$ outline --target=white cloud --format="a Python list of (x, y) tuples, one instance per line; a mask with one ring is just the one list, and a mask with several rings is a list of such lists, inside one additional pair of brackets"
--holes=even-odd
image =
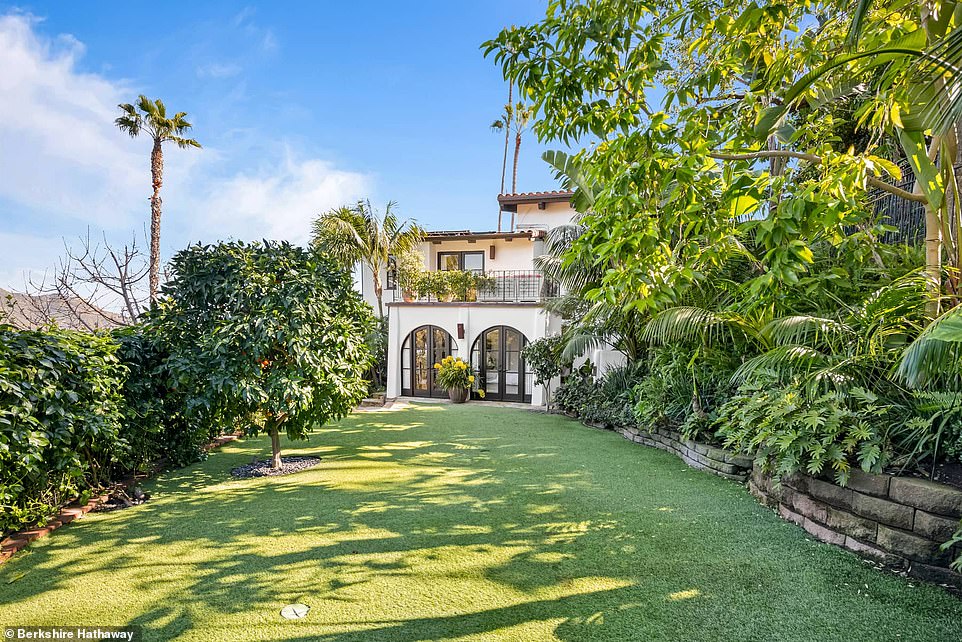
[(241, 73), (242, 67), (239, 65), (231, 63), (208, 63), (208, 64), (197, 66), (196, 73), (199, 78), (205, 78), (220, 79), (233, 77)]
[[(30, 251), (7, 251), (20, 243), (12, 234), (0, 235), (0, 287), (21, 287), (23, 271), (53, 266), (62, 252), (61, 235), (71, 239), (89, 225), (122, 239), (146, 223), (149, 193), (148, 140), (131, 140), (114, 127), (118, 103), (130, 101), (139, 91), (130, 83), (80, 71), (77, 64), (84, 52), (84, 45), (68, 34), (51, 39), (37, 33), (38, 19), (14, 13), (0, 17), (0, 226), (19, 220), (16, 230), (37, 236), (24, 244)], [(307, 238), (310, 219), (318, 212), (360, 198), (369, 185), (366, 175), (337, 168), (330, 161), (297, 152), (293, 143), (266, 149), (257, 140), (199, 128), (195, 133), (203, 142), (224, 134), (228, 147), (168, 151), (164, 188), (164, 246), (166, 254), (196, 240), (276, 238), (302, 242)], [(249, 22), (249, 14), (239, 15), (240, 22)]]
[(255, 240), (260, 238), (285, 239), (302, 244), (309, 238), (310, 222), (318, 213), (360, 198), (368, 186), (368, 179), (361, 174), (336, 169), (330, 162), (314, 159), (297, 159), (289, 149), (276, 167), (265, 167), (251, 173), (241, 173), (221, 179), (212, 179), (197, 187), (188, 198), (187, 209), (205, 213), (188, 232), (189, 241), (209, 241), (228, 238)]
[(75, 65), (85, 48), (75, 39), (66, 35), (52, 40), (38, 38), (34, 30), (36, 19), (22, 15), (0, 16), (0, 196), (32, 209), (77, 217), (100, 226), (128, 225), (130, 221), (126, 216), (136, 204), (143, 202), (144, 190), (148, 182), (144, 178), (145, 161), (134, 142), (118, 134), (113, 124), (117, 106), (132, 92), (121, 82), (111, 82), (99, 76), (77, 72)]

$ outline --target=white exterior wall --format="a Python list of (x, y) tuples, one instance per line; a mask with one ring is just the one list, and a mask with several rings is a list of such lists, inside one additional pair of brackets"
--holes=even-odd
[[(476, 339), (486, 330), (494, 326), (502, 325), (511, 327), (521, 332), (529, 342), (560, 331), (560, 320), (535, 305), (472, 303), (395, 303), (390, 305), (389, 328), (387, 398), (401, 397), (401, 350), (403, 342), (412, 331), (424, 325), (435, 325), (447, 331), (452, 336), (452, 354), (469, 361), (471, 349)], [(544, 404), (543, 386), (533, 385), (531, 391), (531, 404), (539, 406)], [(464, 324), (464, 339), (458, 339), (458, 323)]]
[(607, 349), (598, 349), (591, 352), (590, 359), (594, 365), (597, 376), (604, 376), (609, 370), (623, 366), (628, 362), (625, 355), (619, 351), (609, 348)]
[[(426, 269), (433, 271), (438, 268), (437, 258), (439, 252), (483, 252), (485, 259), (485, 271), (516, 270), (533, 270), (534, 247), (535, 243), (531, 238), (516, 238), (511, 240), (503, 239), (479, 239), (472, 244), (467, 240), (447, 240), (438, 242), (426, 241), (422, 244), (421, 250), (425, 260)], [(495, 249), (495, 259), (490, 259), (490, 249), (493, 245)]]
[(544, 210), (539, 209), (537, 203), (519, 204), (515, 216), (515, 230), (540, 229), (549, 229), (570, 223), (575, 213), (567, 202), (547, 202)]
[[(364, 264), (358, 263), (353, 270), (354, 283), (355, 287), (361, 294), (364, 301), (371, 305), (376, 315), (377, 311), (377, 298), (375, 294), (372, 273), (371, 269)], [(384, 282), (384, 275), (382, 271), (382, 285)]]

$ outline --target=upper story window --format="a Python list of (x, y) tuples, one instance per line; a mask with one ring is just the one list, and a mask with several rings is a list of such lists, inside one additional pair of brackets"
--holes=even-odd
[(479, 272), (484, 272), (485, 255), (483, 251), (472, 251), (470, 252), (439, 252), (437, 264), (439, 270), (459, 270)]

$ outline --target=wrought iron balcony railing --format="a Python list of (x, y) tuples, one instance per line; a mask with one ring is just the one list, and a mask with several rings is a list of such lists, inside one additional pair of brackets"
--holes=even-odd
[(465, 283), (456, 282), (452, 287), (418, 287), (420, 291), (414, 292), (398, 283), (394, 289), (385, 291), (386, 299), (396, 301), (427, 302), (433, 301), (450, 302), (486, 302), (525, 303), (540, 302), (549, 298), (557, 297), (560, 293), (558, 284), (546, 278), (537, 270), (493, 270), (495, 271), (473, 272), (473, 278), (464, 279)]

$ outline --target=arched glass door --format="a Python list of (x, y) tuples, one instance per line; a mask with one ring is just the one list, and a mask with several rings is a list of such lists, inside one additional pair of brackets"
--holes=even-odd
[(494, 326), (484, 331), (476, 340), (472, 348), (471, 361), (474, 368), (479, 375), (487, 400), (530, 402), (532, 381), (520, 352), (527, 344), (527, 340), (521, 332), (508, 326)]
[(447, 391), (437, 387), (433, 365), (445, 357), (452, 354), (454, 349), (451, 335), (437, 326), (423, 326), (414, 330), (406, 337), (402, 347), (401, 357), (402, 379), (402, 394), (409, 396), (431, 397), (442, 398), (447, 396)]

